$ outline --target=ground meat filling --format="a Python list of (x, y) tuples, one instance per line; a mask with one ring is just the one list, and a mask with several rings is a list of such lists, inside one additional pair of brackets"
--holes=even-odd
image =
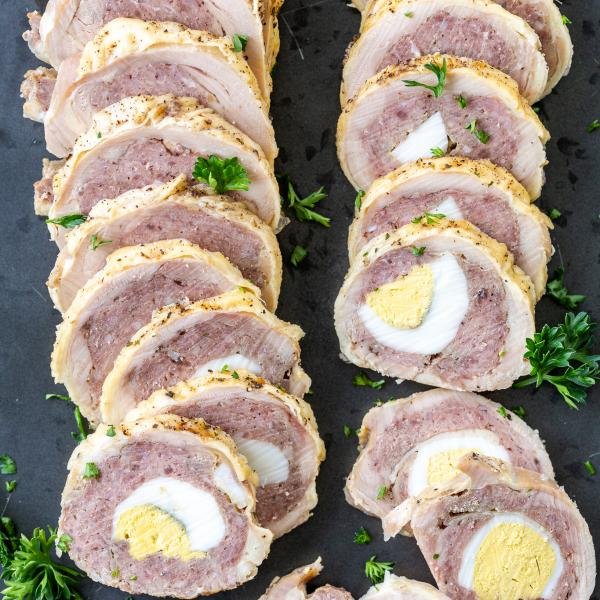
[(447, 496), (439, 500), (424, 524), (420, 519), (412, 521), (412, 527), (420, 547), (427, 557), (439, 553), (439, 558), (435, 562), (435, 578), (448, 596), (470, 600), (476, 599), (474, 593), (456, 584), (461, 558), (466, 546), (476, 532), (499, 512), (511, 512), (520, 513), (538, 523), (551, 535), (560, 547), (565, 566), (556, 590), (561, 592), (552, 597), (558, 600), (566, 600), (572, 596), (570, 590), (575, 589), (578, 557), (572, 543), (572, 519), (565, 507), (543, 492), (515, 490), (505, 485), (497, 485), (487, 486), (458, 495)]
[(218, 295), (229, 289), (225, 278), (214, 276), (210, 279), (199, 272), (195, 278), (191, 269), (199, 268), (193, 264), (181, 261), (162, 264), (153, 272), (147, 272), (131, 280), (117, 297), (106, 295), (104, 302), (99, 304), (81, 327), (81, 333), (85, 339), (90, 356), (91, 368), (88, 379), (92, 400), (92, 408), (97, 408), (104, 380), (112, 368), (115, 360), (121, 350), (138, 330), (150, 321), (153, 311), (164, 306), (189, 299), (193, 301)]
[(226, 397), (207, 398), (193, 405), (169, 407), (169, 413), (189, 418), (201, 418), (212, 425), (218, 427), (236, 439), (240, 438), (261, 440), (275, 445), (287, 456), (291, 453), (289, 460), (289, 476), (285, 482), (257, 487), (257, 518), (262, 527), (268, 527), (291, 512), (303, 498), (310, 481), (309, 475), (301, 472), (302, 460), (306, 450), (308, 436), (301, 424), (284, 408), (270, 401), (256, 400), (247, 395), (228, 393)]
[[(78, 488), (70, 493), (63, 508), (61, 530), (72, 537), (70, 556), (87, 572), (98, 574), (105, 580), (115, 579), (121, 589), (134, 593), (144, 593), (160, 596), (177, 596), (200, 584), (222, 588), (235, 584), (234, 570), (245, 545), (248, 529), (247, 520), (231, 504), (227, 496), (214, 485), (212, 474), (217, 465), (215, 456), (207, 450), (192, 450), (161, 443), (146, 441), (134, 441), (123, 448), (119, 454), (96, 463), (101, 473), (100, 478), (82, 480)], [(152, 555), (141, 561), (136, 561), (130, 556), (127, 543), (112, 541), (112, 521), (117, 505), (128, 497), (134, 490), (147, 481), (164, 476), (179, 479), (211, 493), (216, 499), (226, 524), (226, 536), (219, 546), (213, 549), (206, 558), (183, 561), (167, 558), (160, 554)], [(169, 573), (169, 577), (156, 576), (162, 573)]]
[[(416, 128), (437, 112), (441, 113), (450, 141), (447, 155), (468, 157), (474, 159), (488, 159), (509, 171), (513, 170), (513, 163), (518, 151), (521, 127), (514, 115), (501, 100), (488, 96), (469, 97), (467, 108), (462, 109), (451, 94), (443, 94), (438, 99), (428, 92), (411, 88), (411, 92), (389, 93), (387, 104), (384, 109), (373, 113), (360, 129), (360, 141), (364, 158), (361, 162), (369, 170), (372, 179), (385, 175), (400, 165), (391, 153)], [(478, 129), (482, 130), (490, 136), (487, 143), (483, 143), (465, 127), (475, 119)]]
[(374, 72), (378, 72), (388, 66), (405, 63), (417, 56), (439, 53), (481, 60), (511, 75), (520, 83), (522, 79), (522, 61), (515, 51), (490, 23), (479, 17), (455, 17), (448, 10), (442, 10), (429, 17), (408, 35), (400, 36), (388, 51)]
[[(457, 257), (468, 281), (469, 308), (454, 339), (441, 353), (434, 355), (424, 355), (398, 352), (378, 342), (365, 327), (356, 310), (349, 316), (347, 326), (352, 345), (364, 356), (371, 355), (380, 362), (382, 370), (386, 371), (386, 365), (408, 369), (417, 369), (418, 373), (427, 372), (440, 377), (450, 384), (459, 386), (465, 380), (488, 373), (498, 365), (508, 331), (505, 292), (500, 278), (462, 256)], [(415, 266), (428, 263), (437, 256), (433, 253), (426, 253), (421, 257), (414, 256), (409, 248), (397, 248), (378, 258), (355, 283), (349, 292), (348, 306), (357, 307), (363, 305), (369, 292), (406, 274)]]
[(168, 94), (183, 97), (192, 97), (198, 100), (201, 104), (208, 105), (210, 100), (215, 98), (211, 92), (205, 88), (199, 79), (202, 73), (192, 66), (147, 61), (142, 56), (129, 61), (126, 70), (120, 70), (116, 76), (104, 78), (100, 81), (92, 81), (81, 86), (77, 91), (75, 100), (76, 104), (82, 107), (86, 107), (86, 112), (96, 112), (126, 97), (141, 95), (158, 96)]
[(202, 320), (179, 330), (152, 350), (151, 355), (134, 366), (126, 376), (126, 384), (131, 388), (134, 400), (138, 403), (147, 398), (156, 390), (168, 387), (190, 378), (207, 362), (237, 353), (249, 358), (260, 366), (262, 376), (276, 385), (288, 386), (290, 372), (297, 363), (298, 355), (293, 343), (285, 334), (277, 332), (250, 313), (208, 313)]
[(447, 189), (425, 194), (404, 195), (396, 192), (392, 192), (368, 208), (361, 222), (361, 243), (365, 244), (376, 236), (399, 228), (411, 222), (412, 219), (427, 212), (438, 212), (437, 207), (450, 198), (456, 203), (464, 219), (469, 221), (492, 238), (506, 244), (518, 260), (520, 256), (520, 239), (518, 222), (506, 199), (492, 190), (482, 193), (467, 192), (459, 189)]

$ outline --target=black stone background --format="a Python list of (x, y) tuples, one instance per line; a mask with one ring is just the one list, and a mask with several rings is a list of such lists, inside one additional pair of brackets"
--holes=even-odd
[[(359, 16), (341, 0), (287, 0), (281, 14), (282, 47), (274, 74), (275, 84), (272, 109), (280, 150), (278, 173), (289, 173), (303, 195), (322, 185), (330, 192), (322, 211), (333, 218), (331, 230), (294, 221), (279, 236), (285, 264), (279, 316), (300, 324), (307, 333), (303, 343), (303, 365), (314, 380), (312, 402), (328, 452), (318, 482), (320, 501), (310, 521), (275, 543), (257, 578), (238, 590), (218, 595), (219, 600), (255, 600), (274, 577), (322, 556), (326, 568), (317, 582), (343, 585), (357, 597), (370, 586), (363, 573), (364, 561), (375, 553), (380, 559), (396, 561), (395, 573), (431, 582), (427, 567), (413, 540), (401, 537), (384, 544), (378, 523), (347, 505), (343, 495), (344, 480), (356, 456), (355, 439), (345, 439), (342, 430), (344, 423), (356, 428), (376, 397), (405, 396), (421, 387), (407, 382), (399, 386), (390, 380), (381, 391), (353, 387), (352, 379), (357, 369), (340, 361), (331, 308), (347, 268), (346, 238), (353, 211), (354, 193), (338, 166), (334, 147), (341, 65), (346, 45), (358, 31)], [(33, 214), (31, 183), (39, 177), (44, 148), (41, 126), (22, 119), (18, 89), (23, 72), (37, 64), (19, 35), (26, 27), (25, 12), (35, 8), (35, 0), (0, 0), (0, 60), (1, 66), (0, 159), (0, 453), (9, 452), (18, 462), (18, 485), (5, 510), (28, 535), (36, 525), (56, 524), (67, 459), (75, 445), (70, 433), (75, 427), (71, 405), (43, 399), (48, 391), (63, 391), (53, 384), (48, 366), (58, 314), (53, 310), (44, 284), (56, 255), (43, 223)], [(553, 94), (540, 103), (541, 117), (553, 135), (548, 147), (547, 184), (539, 204), (546, 210), (556, 206), (563, 212), (553, 236), (556, 253), (552, 265), (564, 264), (570, 290), (589, 295), (583, 307), (599, 320), (600, 203), (599, 199), (600, 131), (590, 135), (585, 128), (593, 118), (600, 118), (600, 36), (600, 3), (596, 0), (567, 0), (561, 8), (571, 19), (576, 52), (572, 71)], [(508, 390), (489, 395), (507, 406), (523, 404), (528, 412), (527, 422), (541, 432), (554, 463), (558, 480), (577, 502), (598, 542), (600, 535), (600, 475), (589, 477), (581, 464), (591, 456), (600, 470), (600, 387), (590, 394), (589, 404), (578, 412), (571, 410), (547, 387), (537, 392)], [(125, 599), (126, 594), (86, 581), (81, 587), (87, 600)], [(559, 321), (564, 311), (546, 298), (538, 306), (538, 323)], [(295, 243), (308, 247), (309, 256), (297, 270), (288, 262)], [(352, 544), (353, 533), (363, 525), (375, 536), (369, 547)], [(4, 506), (4, 483), (0, 482), (0, 506)]]

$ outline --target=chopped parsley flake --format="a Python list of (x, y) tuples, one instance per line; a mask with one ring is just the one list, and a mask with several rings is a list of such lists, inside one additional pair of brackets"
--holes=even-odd
[(405, 80), (404, 83), (407, 87), (422, 87), (428, 89), (433, 93), (434, 97), (438, 98), (442, 95), (446, 82), (447, 66), (446, 59), (444, 58), (441, 66), (434, 62), (425, 64), (424, 67), (433, 73), (437, 78), (437, 84), (432, 86), (415, 80)]
[(481, 143), (486, 144), (490, 141), (490, 135), (483, 130), (477, 127), (477, 119), (473, 119), (465, 128), (473, 134)]
[(51, 219), (50, 218), (46, 219), (45, 223), (57, 225), (67, 229), (72, 229), (82, 224), (87, 220), (87, 216), (82, 214), (71, 214)]
[(372, 540), (370, 533), (362, 526), (358, 531), (355, 532), (354, 538), (354, 542), (359, 545), (365, 545), (369, 544)]
[(246, 48), (248, 40), (248, 36), (235, 33), (232, 39), (233, 43), (233, 47), (235, 52), (243, 52)]
[(83, 478), (88, 479), (96, 479), (100, 477), (100, 471), (97, 466), (94, 462), (87, 462), (84, 469), (83, 474)]
[(380, 500), (384, 498), (388, 491), (388, 487), (384, 485), (379, 487), (376, 499)]
[(426, 247), (425, 246), (421, 247), (418, 247), (412, 246), (411, 249), (412, 254), (415, 256), (422, 256), (424, 253), (426, 249)]
[(305, 259), (309, 252), (303, 247), (297, 244), (293, 249), (290, 261), (294, 267), (298, 267), (301, 262)]
[(362, 203), (362, 201), (365, 195), (365, 191), (363, 190), (359, 190), (356, 195), (355, 200), (355, 207), (357, 211), (361, 209)]
[(374, 380), (370, 379), (368, 375), (363, 372), (360, 372), (354, 376), (353, 381), (353, 385), (360, 387), (371, 387), (369, 388), (380, 390), (383, 386), (385, 384), (385, 380)]
[(15, 460), (7, 454), (0, 454), (0, 474), (5, 475), (9, 475), (17, 473), (17, 468)]
[(583, 463), (583, 464), (587, 472), (590, 476), (594, 476), (597, 474), (597, 470), (594, 464), (589, 460), (588, 460)]
[(551, 280), (548, 281), (546, 289), (546, 294), (559, 304), (569, 310), (575, 310), (586, 298), (586, 296), (577, 294), (570, 294), (564, 283), (564, 269), (560, 266), (554, 273)]
[(112, 243), (112, 240), (105, 240), (100, 238), (97, 234), (93, 234), (90, 239), (90, 248), (94, 251), (98, 249), (99, 247), (103, 245)]

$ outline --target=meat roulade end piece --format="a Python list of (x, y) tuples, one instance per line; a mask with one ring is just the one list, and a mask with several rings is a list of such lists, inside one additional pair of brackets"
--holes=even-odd
[(553, 226), (551, 220), (533, 204), (525, 189), (504, 169), (486, 160), (473, 160), (455, 157), (423, 159), (410, 163), (375, 181), (362, 199), (361, 206), (350, 229), (349, 240), (349, 253), (351, 262), (359, 255), (362, 248), (367, 242), (381, 234), (393, 231), (426, 212), (445, 215), (448, 219), (469, 221), (490, 237), (506, 245), (515, 257), (515, 263), (533, 280), (538, 300), (545, 292), (547, 277), (547, 264), (553, 252), (549, 231)]
[(310, 379), (300, 366), (300, 350), (299, 341), (303, 335), (300, 327), (281, 321), (266, 309), (260, 299), (247, 288), (239, 288), (209, 300), (167, 306), (155, 312), (151, 322), (139, 330), (115, 360), (113, 368), (104, 381), (100, 403), (102, 420), (107, 423), (120, 423), (130, 410), (157, 390), (174, 385), (181, 381), (222, 370), (244, 369), (262, 377), (302, 398), (310, 386)]
[[(409, 162), (445, 155), (475, 159), (487, 159), (510, 172), (526, 189), (533, 200), (539, 196), (544, 182), (545, 148), (549, 135), (536, 114), (520, 95), (515, 83), (507, 76), (483, 62), (438, 55), (418, 58), (408, 65), (388, 67), (368, 81), (344, 108), (338, 122), (337, 139), (338, 156), (346, 176), (357, 189), (367, 190), (374, 180)], [(430, 70), (442, 69), (437, 76)]]
[(309, 404), (284, 392), (264, 380), (242, 370), (231, 369), (181, 383), (169, 389), (158, 391), (128, 414), (127, 421), (150, 415), (169, 413), (191, 418), (200, 418), (224, 431), (234, 439), (239, 452), (246, 456), (251, 468), (258, 474), (259, 484), (256, 490), (257, 504), (256, 515), (261, 526), (269, 528), (277, 538), (306, 521), (317, 502), (315, 483), (320, 464), (325, 455), (324, 445), (319, 436), (314, 416)]
[(431, 585), (421, 582), (397, 576), (387, 571), (383, 583), (371, 587), (368, 591), (360, 600), (449, 600), (449, 598)]
[(506, 246), (493, 240), (465, 221), (453, 222), (441, 219), (440, 215), (425, 213), (413, 223), (373, 239), (365, 248), (361, 260), (354, 261), (335, 304), (335, 323), (342, 353), (348, 360), (361, 367), (370, 368), (386, 375), (445, 388), (470, 391), (501, 389), (508, 387), (519, 377), (529, 372), (524, 356), (527, 338), (534, 334), (533, 300), (534, 294), (532, 281), (516, 266)]
[(86, 222), (69, 231), (48, 282), (49, 291), (57, 309), (63, 312), (68, 308), (80, 288), (105, 266), (108, 255), (122, 247), (173, 239), (185, 239), (209, 251), (221, 253), (237, 266), (245, 277), (259, 287), (267, 307), (272, 310), (276, 307), (281, 283), (281, 255), (277, 239), (271, 228), (240, 204), (230, 202), (220, 196), (206, 196), (200, 191), (188, 188), (183, 176), (170, 183), (127, 192), (114, 200), (100, 202), (92, 209)]
[(348, 502), (366, 513), (382, 518), (409, 497), (418, 496), (427, 488), (441, 486), (458, 474), (457, 465), (462, 457), (474, 451), (497, 458), (515, 466), (532, 470), (552, 479), (554, 474), (550, 460), (537, 432), (528, 427), (524, 421), (498, 404), (474, 393), (435, 389), (388, 402), (369, 411), (364, 418), (359, 432), (360, 454), (347, 480), (345, 491)]
[(261, 528), (254, 519), (254, 475), (227, 434), (208, 426), (201, 420), (188, 420), (171, 414), (141, 420), (117, 427), (101, 426), (74, 450), (68, 465), (69, 474), (61, 502), (60, 533), (71, 537), (69, 556), (95, 581), (134, 594), (190, 598), (236, 587), (254, 576), (258, 567), (268, 554), (272, 536), (270, 530)]
[(488, 0), (390, 0), (368, 16), (363, 23), (360, 35), (348, 50), (344, 67), (341, 94), (342, 103), (355, 95), (363, 83), (388, 66), (406, 63), (413, 58), (438, 52), (459, 57), (482, 60), (510, 76), (518, 85), (522, 95), (532, 104), (540, 99), (546, 91), (548, 79), (548, 67), (541, 50), (540, 38), (523, 19), (509, 12), (496, 3)]
[(472, 455), (461, 462), (459, 468), (463, 473), (437, 495), (408, 500), (410, 507), (405, 510), (419, 546), (441, 590), (451, 597), (472, 600), (510, 599), (587, 600), (593, 592), (596, 570), (594, 548), (588, 526), (574, 503), (553, 480), (530, 471), (509, 466), (493, 459)]

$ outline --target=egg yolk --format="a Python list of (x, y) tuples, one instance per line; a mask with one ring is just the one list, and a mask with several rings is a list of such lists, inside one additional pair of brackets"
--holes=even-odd
[(151, 555), (161, 553), (168, 558), (173, 558), (185, 561), (206, 557), (206, 552), (192, 551), (187, 533), (182, 524), (166, 512), (149, 503), (132, 507), (123, 512), (118, 521), (115, 529), (114, 536), (117, 541), (127, 541), (129, 545), (129, 553), (136, 560), (142, 560)]
[(431, 486), (437, 486), (453, 479), (458, 474), (458, 465), (461, 459), (467, 454), (477, 450), (468, 448), (459, 448), (437, 453), (429, 461), (427, 471), (427, 483)]
[(432, 303), (434, 286), (433, 271), (429, 265), (419, 265), (414, 267), (406, 274), (392, 282), (383, 285), (369, 293), (366, 298), (366, 303), (386, 324), (399, 329), (415, 329), (421, 324)]
[(493, 528), (479, 547), (475, 560), (473, 576), (473, 589), (479, 600), (529, 600), (543, 597), (544, 590), (553, 574), (557, 561), (554, 550), (548, 539), (527, 525), (516, 523), (502, 523)]

